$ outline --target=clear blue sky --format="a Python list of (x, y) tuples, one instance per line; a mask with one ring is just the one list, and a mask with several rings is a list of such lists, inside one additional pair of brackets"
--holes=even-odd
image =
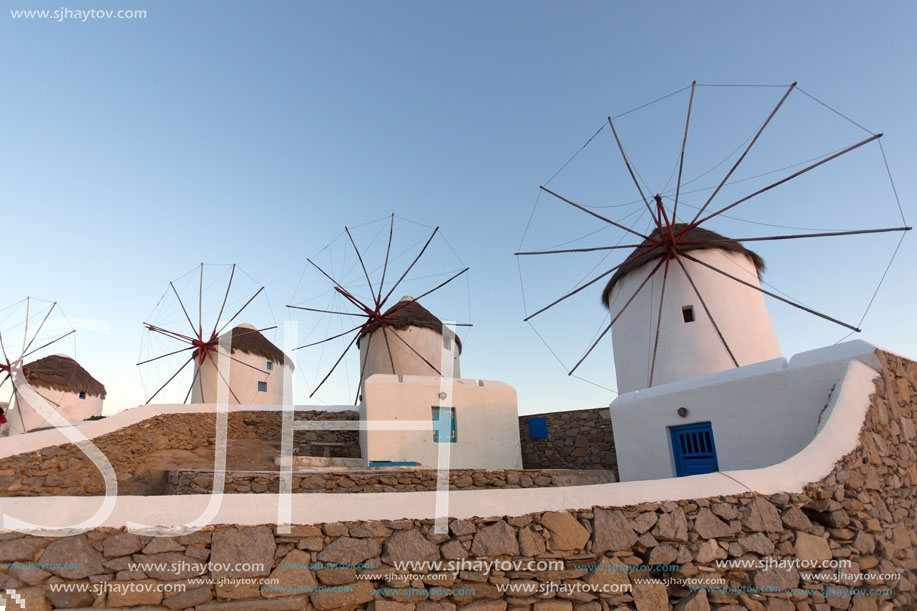
[[(200, 262), (236, 262), (265, 285), (279, 320), (309, 256), (349, 225), (394, 213), (421, 223), (439, 226), (471, 271), (469, 284), (474, 327), (466, 345), (462, 371), (469, 377), (507, 381), (518, 389), (521, 413), (605, 405), (614, 395), (568, 376), (525, 323), (514, 255), (539, 186), (610, 116), (698, 80), (707, 83), (788, 83), (793, 81), (869, 128), (886, 134), (883, 141), (906, 215), (914, 218), (916, 121), (914, 3), (556, 2), (141, 2), (4, 0), (9, 9), (143, 8), (146, 20), (31, 21), (0, 14), (0, 50), (3, 92), (0, 102), (0, 205), (3, 211), (5, 265), (0, 303), (11, 303), (27, 295), (59, 300), (69, 317), (108, 320), (111, 334), (79, 333), (78, 360), (109, 388), (108, 413), (143, 402), (137, 367), (142, 322), (169, 282)], [(770, 249), (768, 281), (816, 307), (858, 319), (897, 239), (839, 243), (844, 258), (825, 257), (834, 242), (798, 247), (789, 257)], [(911, 357), (917, 356), (917, 331), (913, 322), (915, 239), (908, 237), (864, 326), (863, 338)], [(842, 228), (895, 225), (896, 207), (885, 190), (878, 201), (862, 201), (885, 170), (867, 156), (868, 177), (849, 172), (836, 200), (812, 202), (821, 217), (843, 209)], [(783, 313), (784, 306), (768, 303), (786, 355), (837, 341), (842, 331)], [(822, 136), (850, 143), (864, 136), (827, 112), (813, 116), (800, 104), (792, 127), (819, 128)], [(677, 128), (650, 120), (632, 123), (631, 147), (645, 134), (671, 142), (661, 159), (663, 184), (680, 145)], [(611, 344), (602, 344), (588, 377), (613, 387)], [(603, 322), (597, 288), (575, 315), (592, 331)], [(761, 167), (801, 162), (805, 153), (764, 147)], [(774, 102), (777, 90), (756, 90), (748, 102), (754, 125)], [(557, 232), (581, 235), (597, 227), (588, 219), (565, 213)], [(608, 162), (609, 178), (623, 176), (606, 141), (592, 159)], [(789, 206), (776, 219), (786, 225), (808, 224)], [(585, 166), (579, 183), (588, 195), (591, 166)], [(748, 133), (739, 131), (722, 142), (737, 145)], [(615, 182), (626, 202), (630, 184)]]

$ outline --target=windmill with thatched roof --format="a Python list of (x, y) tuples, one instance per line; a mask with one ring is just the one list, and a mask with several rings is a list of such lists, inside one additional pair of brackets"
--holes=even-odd
[[(231, 359), (229, 366), (228, 402), (262, 405), (279, 405), (283, 403), (284, 385), (289, 382), (293, 366), (281, 351), (251, 324), (240, 324), (224, 335), (232, 334), (229, 338), (217, 337), (216, 345), (228, 340)], [(221, 384), (222, 384), (215, 360), (195, 358), (195, 384), (192, 390), (191, 403), (217, 403)], [(194, 356), (199, 357), (199, 351), (195, 351)]]
[[(421, 304), (421, 300), (441, 289), (466, 273), (469, 268), (463, 265), (457, 272), (436, 272), (409, 279), (428, 286), (432, 277), (449, 275), (444, 281), (414, 297), (405, 296), (391, 306), (386, 306), (424, 255), (440, 228), (434, 227), (419, 251), (396, 280), (387, 277), (392, 259), (395, 218), (393, 213), (376, 237), (388, 228), (388, 242), (375, 267), (369, 267), (349, 228), (345, 227), (347, 238), (346, 250), (357, 258), (351, 268), (363, 270), (358, 282), (350, 282), (321, 267), (311, 259), (307, 259), (309, 264), (331, 283), (330, 295), (344, 307), (318, 308), (296, 304), (286, 306), (292, 309), (337, 317), (339, 321), (357, 319), (361, 323), (343, 332), (298, 346), (295, 350), (325, 345), (330, 341), (353, 334), (342, 354), (312, 391), (310, 398), (322, 387), (355, 344), (360, 352), (359, 377), (354, 403), (359, 403), (365, 380), (375, 374), (460, 377), (459, 361), (462, 345), (453, 327), (472, 326), (468, 323), (445, 323)], [(414, 250), (412, 246), (404, 249), (396, 248), (403, 255)], [(382, 273), (377, 278), (371, 278), (377, 270)]]
[[(798, 240), (910, 231), (899, 203), (901, 226), (842, 230), (796, 228), (810, 233), (730, 238), (705, 228), (714, 221), (732, 218), (724, 213), (857, 149), (878, 141), (882, 134), (869, 132), (870, 136), (845, 147), (784, 168), (741, 179), (731, 178), (797, 85), (793, 82), (754, 133), (725, 159), (697, 177), (702, 177), (737, 154), (737, 159), (716, 186), (696, 190), (712, 192), (692, 216), (684, 216), (683, 168), (696, 87), (725, 87), (729, 85), (701, 85), (695, 84), (611, 118), (580, 148), (581, 152), (607, 127), (640, 198), (608, 209), (634, 205), (639, 209), (615, 220), (593, 210), (604, 206), (582, 205), (542, 185), (542, 192), (606, 224), (599, 230), (613, 228), (624, 232), (616, 243), (597, 246), (541, 249), (516, 252), (519, 257), (597, 253), (607, 257), (617, 251), (631, 251), (624, 260), (586, 281), (605, 259), (600, 260), (574, 288), (523, 319), (528, 322), (604, 279), (603, 302), (611, 321), (597, 331), (590, 345), (567, 373), (572, 376), (603, 339), (612, 331), (617, 392), (623, 393), (773, 359), (781, 355), (764, 299), (764, 295), (857, 333), (860, 327), (817, 311), (797, 301), (761, 287), (760, 273), (765, 269), (762, 258), (744, 245), (753, 242)], [(625, 151), (614, 120), (690, 89), (680, 153), (670, 178), (677, 174), (673, 197), (644, 190), (645, 182)], [(720, 207), (710, 205), (725, 186), (763, 177), (797, 166), (805, 166), (782, 178)], [(640, 220), (648, 212), (652, 231), (641, 229), (636, 220), (626, 221), (638, 211)], [(548, 182), (568, 166), (572, 157)], [(663, 204), (664, 197), (673, 201), (669, 207)], [(810, 94), (805, 95), (830, 109)]]
[[(616, 323), (612, 338), (618, 391), (622, 393), (780, 357), (781, 353), (762, 293), (760, 289), (760, 275), (765, 266), (761, 257), (735, 241), (709, 230), (676, 222), (672, 228), (675, 235), (683, 235), (677, 247), (668, 246), (671, 252), (677, 251), (681, 257), (666, 254), (665, 240), (658, 228), (627, 257), (608, 282), (602, 294), (602, 301)], [(660, 316), (647, 319), (646, 312), (655, 310), (653, 295), (661, 295)], [(728, 269), (746, 284), (739, 283), (710, 269), (707, 265), (721, 269)], [(656, 334), (665, 339), (665, 350), (657, 350)]]
[[(10, 420), (10, 434), (22, 433), (41, 428), (69, 423), (79, 422), (89, 418), (101, 416), (106, 392), (104, 385), (96, 379), (74, 359), (65, 355), (58, 354), (39, 359), (25, 365), (22, 369), (22, 375), (28, 386), (18, 384), (15, 393), (18, 416)], [(36, 396), (52, 407), (57, 414), (50, 420), (43, 416), (40, 407), (36, 405)]]
[[(160, 372), (159, 365), (167, 373), (172, 372), (163, 382), (156, 380), (157, 390), (146, 400), (149, 404), (193, 362), (193, 376), (181, 402), (204, 403), (266, 404), (276, 405), (283, 403), (285, 384), (289, 381), (292, 365), (280, 350), (262, 334), (266, 331), (276, 329), (276, 325), (259, 328), (246, 324), (238, 325), (227, 331), (244, 311), (252, 316), (253, 303), (265, 288), (260, 286), (252, 292), (239, 284), (244, 278), (253, 279), (235, 265), (201, 264), (170, 284), (151, 316), (155, 316), (158, 322), (144, 322), (148, 332), (143, 345), (158, 355), (142, 359), (137, 365)], [(228, 276), (225, 291), (219, 291), (220, 296), (209, 297), (205, 288), (218, 286)], [(154, 341), (162, 338), (183, 346), (172, 351)], [(270, 304), (263, 304), (261, 315), (270, 315)], [(184, 288), (180, 291), (176, 283)]]
[[(460, 338), (438, 318), (410, 296), (404, 296), (394, 305), (382, 313), (380, 319), (369, 323), (361, 330), (358, 343), (364, 380), (375, 374), (418, 375), (422, 376), (439, 375), (443, 368), (444, 343), (448, 352), (448, 343), (454, 343), (451, 377), (460, 378), (460, 358), (462, 346)], [(373, 333), (378, 333), (384, 328), (383, 334), (396, 334), (403, 341), (386, 343), (377, 341), (373, 344), (371, 337)]]
[[(67, 375), (73, 374), (72, 379), (88, 381), (68, 363), (58, 360), (70, 357), (54, 357), (50, 362), (45, 358), (25, 366), (25, 360), (69, 337), (74, 337), (76, 331), (65, 318), (57, 302), (53, 302), (27, 297), (0, 310), (0, 322), (4, 323), (0, 337), (0, 389), (9, 381), (11, 388), (10, 398), (4, 406), (8, 423), (3, 426), (4, 434), (25, 432), (48, 422), (39, 412), (57, 408), (52, 401), (45, 401), (30, 385), (31, 381), (24, 370), (28, 367), (36, 381), (54, 380), (58, 386), (66, 386)], [(86, 406), (95, 403), (90, 398), (87, 403), (78, 403), (80, 409), (74, 410), (72, 420), (80, 420), (101, 412), (101, 404), (96, 408)], [(52, 422), (72, 421), (67, 415), (50, 418)], [(86, 390), (98, 390), (94, 385), (88, 384)]]

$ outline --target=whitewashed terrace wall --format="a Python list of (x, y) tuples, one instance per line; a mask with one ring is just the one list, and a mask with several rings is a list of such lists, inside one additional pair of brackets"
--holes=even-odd
[[(675, 467), (668, 427), (711, 421), (720, 470), (755, 469), (775, 464), (801, 451), (813, 438), (824, 418), (825, 407), (838, 391), (836, 387), (846, 374), (850, 361), (858, 361), (877, 371), (880, 367), (873, 345), (859, 340), (797, 354), (789, 361), (782, 358), (621, 395), (610, 405), (621, 482), (675, 477)], [(676, 412), (681, 407), (687, 408), (689, 414), (682, 419)]]
[(374, 421), (397, 425), (398, 421), (415, 421), (421, 428), (414, 430), (361, 430), (361, 444), (364, 458), (370, 461), (413, 461), (432, 468), (437, 465), (440, 450), (448, 450), (451, 468), (522, 469), (522, 460), (516, 390), (503, 382), (461, 379), (449, 380), (443, 405), (455, 408), (456, 441), (445, 448), (432, 440), (432, 407), (440, 404), (439, 394), (444, 390), (441, 378), (425, 376), (398, 376), (377, 374), (365, 381), (365, 400), (361, 406), (361, 420), (370, 424)]
[[(828, 476), (838, 460), (856, 448), (877, 375), (876, 369), (855, 359), (848, 362), (822, 418), (822, 424), (812, 441), (796, 454), (773, 466), (758, 469), (726, 471), (688, 477), (559, 488), (547, 493), (537, 489), (490, 490), (451, 492), (448, 496), (448, 515), (457, 518), (510, 515), (598, 506), (620, 506), (659, 501), (693, 499), (753, 492), (765, 495), (799, 492), (808, 484)], [(95, 526), (123, 527), (129, 523), (155, 525), (178, 533), (208, 524), (258, 525), (278, 522), (278, 517), (287, 516), (294, 525), (359, 520), (429, 519), (435, 516), (437, 492), (405, 492), (395, 493), (282, 495), (278, 494), (228, 494), (217, 500), (205, 495), (142, 497), (119, 496), (106, 509), (102, 497), (55, 497), (52, 503), (47, 498), (9, 497), (3, 499), (1, 531), (26, 530), (18, 519), (42, 526), (33, 532), (63, 535), (69, 526), (96, 515)], [(214, 406), (181, 406), (143, 406), (104, 420), (82, 424), (79, 428), (88, 438), (162, 413), (213, 410)], [(0, 458), (62, 442), (59, 432), (49, 431), (20, 436), (14, 446), (0, 443)]]

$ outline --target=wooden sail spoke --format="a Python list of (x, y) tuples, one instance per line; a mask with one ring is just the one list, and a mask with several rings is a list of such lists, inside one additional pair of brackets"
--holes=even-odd
[(72, 330), (26, 353), (22, 355), (21, 359), (24, 359), (33, 354), (45, 348), (50, 346), (67, 337), (76, 333), (76, 329), (72, 329)]
[(194, 360), (194, 356), (192, 355), (164, 384), (151, 396), (146, 401), (147, 404), (151, 403), (154, 398), (173, 380), (177, 377), (186, 366)]
[(190, 346), (171, 352), (155, 357), (139, 362), (135, 365), (140, 366), (152, 362), (190, 350), (196, 349), (196, 346)]
[(675, 259), (681, 267), (693, 290), (718, 336), (735, 366), (739, 368), (739, 364), (719, 327), (716, 322), (707, 304), (680, 257), (676, 254)]
[(883, 134), (876, 134), (808, 166), (790, 175), (732, 203), (704, 217), (689, 224), (686, 228), (682, 230), (681, 234), (685, 233), (691, 229), (761, 194), (785, 183), (810, 171), (841, 156), (882, 137)]
[[(665, 292), (667, 283), (670, 260), (667, 255), (664, 259), (665, 263), (664, 267), (663, 280), (661, 291), (654, 343), (649, 379), (649, 387), (652, 387), (653, 383), (656, 362), (658, 349), (664, 302)], [(692, 93), (693, 95), (693, 86)]]
[(25, 346), (23, 353), (28, 353), (29, 349), (34, 342), (37, 338), (41, 331), (41, 330), (53, 311), (58, 302), (53, 302), (47, 313), (46, 313), (39, 326), (28, 345)]
[(313, 308), (301, 306), (291, 305), (286, 305), (287, 308), (319, 313), (323, 313), (339, 315), (346, 316), (359, 317), (363, 317), (366, 315), (362, 313), (344, 312)]
[[(622, 224), (611, 220), (590, 210), (589, 209), (566, 198), (558, 194), (543, 186), (538, 187), (544, 191), (566, 203), (584, 212), (609, 224), (647, 240), (654, 241), (649, 237)], [(646, 206), (649, 207), (648, 201)]]
[(606, 328), (592, 344), (586, 352), (568, 373), (568, 375), (572, 375), (598, 344), (611, 329), (615, 323), (629, 306), (655, 273), (663, 264), (665, 260), (660, 260), (635, 291), (622, 308), (612, 320)]
[(236, 395), (229, 383), (225, 378), (219, 368), (211, 353), (207, 352), (207, 357), (210, 361), (214, 367), (220, 379), (224, 384), (231, 395), (237, 404), (241, 404), (241, 402)]
[(346, 355), (357, 340), (360, 334), (355, 334), (354, 338), (352, 339), (343, 352), (334, 364), (331, 369), (316, 387), (310, 394), (310, 398), (315, 395), (315, 394), (327, 380), (331, 375), (336, 368)]
[(706, 208), (739, 166), (784, 102), (796, 86), (796, 81), (790, 85), (790, 86), (776, 106), (758, 130), (753, 138), (742, 154), (722, 180), (721, 182), (699, 210), (689, 225), (693, 225), (703, 213)]
[(439, 375), (442, 375), (439, 369), (438, 369), (427, 359), (422, 355), (412, 346), (405, 340), (393, 329), (392, 330), (393, 336), (403, 343), (407, 347), (434, 371)]
[(623, 249), (636, 248), (643, 246), (642, 244), (628, 244), (624, 245), (616, 245), (596, 247), (590, 247), (566, 249), (535, 251), (529, 251), (515, 252), (514, 255), (519, 256), (554, 254), (576, 253)]
[(325, 339), (310, 343), (299, 346), (293, 349), (298, 350), (328, 342), (358, 330), (362, 328), (365, 325), (361, 323), (361, 324), (353, 328)]
[(860, 332), (861, 329), (832, 317), (792, 301), (732, 275), (686, 253), (682, 252), (682, 256), (731, 279), (737, 282), (799, 309), (849, 329), (855, 332)]
[[(348, 228), (345, 225), (345, 231), (356, 254), (369, 288), (369, 293), (375, 299), (375, 290), (374, 290), (367, 270), (361, 254)], [(376, 304), (378, 307), (378, 302), (376, 299)]]
[(683, 141), (681, 149), (675, 198), (672, 215), (673, 221), (677, 220), (677, 209), (681, 185), (685, 151), (692, 108), (696, 85), (696, 81), (692, 81), (691, 90), (684, 133)]
[(210, 336), (215, 337), (217, 334), (217, 330), (220, 320), (222, 317), (228, 298), (233, 280), (236, 267), (236, 264), (232, 264), (231, 273), (220, 309)]
[(422, 256), (440, 228), (437, 225), (418, 254), (391, 288), (383, 299), (379, 303), (377, 307), (381, 309), (382, 307), (405, 278), (410, 271)]
[(652, 218), (654, 216), (653, 211), (645, 195), (633, 170), (626, 154), (615, 127), (612, 119), (609, 115), (607, 119), (620, 152), (630, 175)]
[[(577, 288), (571, 291), (544, 307), (523, 319), (525, 323), (532, 318), (540, 314), (557, 305), (563, 301), (587, 288), (595, 283), (611, 274), (624, 265), (624, 261)], [(649, 248), (656, 245), (648, 245)]]
[(390, 230), (382, 274), (376, 298), (376, 305), (381, 308), (380, 304), (382, 296), (382, 292), (386, 274), (388, 265), (393, 235), (394, 217), (394, 213), (392, 213), (390, 221)]
[(801, 239), (808, 238), (845, 236), (871, 234), (893, 232), (905, 232), (913, 229), (909, 226), (898, 227), (841, 231), (786, 235), (767, 236), (740, 238), (727, 238), (706, 240), (701, 242), (695, 241), (678, 241), (679, 246), (692, 245), (702, 245), (732, 242), (769, 241)]
[(264, 289), (262, 285), (248, 300), (219, 330), (216, 335), (220, 335), (245, 309)]

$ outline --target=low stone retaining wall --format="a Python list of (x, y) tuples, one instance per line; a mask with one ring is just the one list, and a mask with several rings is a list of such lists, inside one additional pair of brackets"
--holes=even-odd
[[(100, 472), (84, 453), (72, 444), (66, 443), (33, 452), (17, 455), (0, 460), (0, 496), (73, 495), (95, 495), (104, 493), (104, 483)], [(91, 440), (110, 461), (120, 482), (142, 467), (149, 453), (159, 450), (192, 450), (213, 445), (216, 415), (188, 413), (154, 417)], [(255, 438), (257, 433), (245, 424), (244, 419), (253, 412), (238, 412), (228, 414), (228, 439)]]
[[(183, 413), (157, 416), (92, 439), (94, 443), (111, 463), (120, 482), (131, 478), (144, 464), (151, 453), (161, 450), (194, 450), (213, 447), (215, 435), (215, 413)], [(74, 495), (79, 496), (104, 494), (104, 482), (98, 469), (74, 444), (66, 443), (0, 460), (0, 496)], [(282, 412), (242, 411), (228, 413), (227, 439), (261, 439), (279, 448), (282, 434)], [(294, 431), (294, 455), (322, 456), (326, 448), (331, 448), (331, 456), (360, 457), (358, 431)], [(358, 413), (354, 411), (298, 411), (296, 420), (358, 420)], [(325, 443), (342, 444), (329, 446)]]
[[(198, 611), (260, 611), (313, 609), (437, 610), (504, 611), (509, 608), (549, 611), (657, 610), (804, 611), (912, 609), (917, 597), (917, 363), (880, 353), (883, 370), (860, 434), (859, 447), (839, 460), (830, 474), (799, 493), (747, 494), (619, 506), (603, 506), (449, 521), (446, 532), (436, 532), (433, 520), (396, 520), (294, 525), (288, 534), (273, 526), (237, 527), (224, 524), (183, 536), (164, 538), (137, 536), (111, 527), (63, 538), (44, 538), (15, 533), (0, 534), (0, 588), (16, 590), (28, 611), (78, 607), (194, 609)], [(441, 564), (395, 569), (396, 563), (409, 562)], [(809, 570), (799, 563), (831, 563), (830, 567)], [(60, 584), (70, 584), (71, 591), (60, 591)]]
[[(520, 416), (520, 436), (522, 448), (523, 467), (527, 469), (552, 468), (561, 469), (594, 469), (611, 470), (618, 478), (615, 448), (609, 409), (606, 407), (591, 409)], [(529, 420), (542, 417), (546, 420), (548, 437), (540, 439), (531, 439), (529, 431)]]
[[(432, 469), (411, 469), (393, 470), (339, 471), (294, 473), (292, 479), (292, 492), (399, 492), (437, 490), (437, 471)], [(613, 473), (600, 471), (538, 470), (495, 470), (462, 469), (449, 471), (450, 489), (521, 488), (570, 486), (615, 482)], [(280, 475), (275, 472), (227, 472), (224, 492), (261, 493), (279, 491)], [(177, 470), (170, 472), (167, 494), (211, 494), (213, 482), (213, 471)]]
[[(357, 458), (361, 456), (358, 431), (318, 430), (296, 430), (293, 437), (293, 450), (295, 456), (324, 456)], [(282, 412), (277, 411), (271, 412), (248, 412), (244, 422), (254, 428), (258, 437), (264, 440), (280, 444), (282, 439)], [(296, 420), (323, 421), (359, 421), (359, 411), (331, 411), (296, 411)]]

